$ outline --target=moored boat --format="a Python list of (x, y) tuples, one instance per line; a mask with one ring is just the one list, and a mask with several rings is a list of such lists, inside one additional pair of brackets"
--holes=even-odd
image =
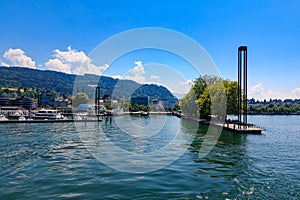
[(114, 115), (119, 116), (124, 114), (124, 112), (122, 108), (118, 107), (118, 108), (112, 110), (112, 115)]
[(33, 118), (38, 119), (42, 119), (46, 120), (51, 119), (53, 120), (62, 119), (64, 118), (63, 115), (62, 115), (56, 110), (50, 110), (43, 109), (39, 110), (39, 111), (35, 113), (35, 117)]
[(4, 115), (0, 115), (0, 121), (7, 121), (8, 120)]
[(20, 121), (23, 121), (27, 119), (23, 116), (21, 116), (17, 119)]
[(142, 116), (149, 116), (149, 112), (145, 112), (143, 111), (139, 114)]

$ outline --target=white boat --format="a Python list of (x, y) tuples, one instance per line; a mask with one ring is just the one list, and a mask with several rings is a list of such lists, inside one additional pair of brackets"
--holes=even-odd
[(112, 114), (115, 115), (119, 116), (124, 114), (124, 112), (122, 108), (118, 107), (118, 108), (112, 110)]
[(57, 110), (50, 110), (43, 109), (39, 110), (39, 111), (35, 113), (35, 118), (38, 119), (48, 119), (46, 120), (50, 119), (54, 120), (59, 119), (63, 119), (63, 117), (60, 113), (59, 114)]
[(87, 112), (79, 112), (74, 114), (74, 119), (76, 120), (80, 120), (87, 119), (87, 116), (90, 114)]
[(0, 121), (7, 121), (8, 120), (4, 115), (0, 115)]
[(76, 120), (83, 120), (83, 118), (81, 116), (77, 115), (75, 115), (74, 118)]
[(8, 114), (8, 118), (12, 119), (16, 119), (15, 120), (20, 118), (22, 115), (22, 113), (18, 111), (16, 111), (16, 112)]
[(27, 119), (23, 116), (21, 116), (17, 119), (20, 121), (25, 121)]
[(149, 112), (142, 111), (140, 114), (142, 116), (149, 116)]

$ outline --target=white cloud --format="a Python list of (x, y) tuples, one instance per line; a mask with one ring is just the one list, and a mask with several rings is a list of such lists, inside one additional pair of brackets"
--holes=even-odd
[(189, 85), (188, 82), (189, 81), (181, 81), (177, 83), (180, 85), (185, 85), (183, 86)]
[(0, 59), (0, 66), (9, 67), (9, 64), (6, 63), (1, 61)]
[(265, 100), (274, 99), (299, 99), (300, 97), (300, 88), (296, 88), (288, 92), (275, 91), (271, 89), (266, 89), (264, 88), (262, 83), (259, 83), (259, 84), (252, 86), (248, 92), (248, 98), (252, 98), (260, 100), (262, 100), (267, 99)]
[(249, 93), (249, 97), (258, 98), (260, 96), (261, 96), (262, 91), (264, 90), (262, 86), (262, 83), (260, 83), (251, 87), (250, 88)]
[(66, 73), (70, 74), (71, 73), (70, 69), (70, 65), (64, 63), (59, 59), (57, 58), (53, 58), (55, 59), (49, 59), (45, 64), (48, 70), (52, 70)]
[(189, 79), (188, 81), (187, 79), (187, 84), (190, 86), (192, 86), (194, 82), (194, 79)]
[(109, 66), (106, 64), (102, 66), (97, 66), (93, 64), (91, 58), (90, 58), (82, 51), (79, 52), (75, 49), (73, 49), (69, 46), (66, 51), (61, 51), (57, 49), (55, 50), (54, 51), (53, 59), (49, 59), (45, 64), (47, 68), (47, 69), (52, 70), (59, 71), (67, 73), (80, 74), (82, 75), (86, 73), (101, 75)]
[(142, 61), (135, 61), (136, 66), (132, 69), (129, 72), (129, 73), (124, 76), (124, 79), (127, 79), (135, 81), (139, 83), (145, 83), (145, 70), (142, 64)]
[(294, 89), (293, 89), (291, 93), (294, 98), (297, 99), (295, 98), (300, 99), (300, 88), (296, 88)]
[(18, 48), (19, 49), (14, 49), (10, 48), (9, 50), (4, 53), (3, 57), (8, 60), (13, 64), (11, 65), (23, 67), (34, 68), (35, 70), (35, 61), (33, 61), (31, 57), (27, 56), (24, 51)]
[(120, 75), (112, 75), (111, 77), (115, 79), (122, 79), (124, 78)]
[(150, 79), (155, 80), (160, 79), (160, 76), (156, 75), (152, 75), (151, 74)]
[(175, 92), (177, 97), (180, 98), (181, 98), (190, 91), (193, 81), (190, 79), (188, 80), (183, 80), (176, 83), (178, 84), (174, 84), (175, 88), (174, 88), (176, 92)]
[(188, 86), (189, 89), (193, 84), (195, 82), (191, 79), (187, 79), (189, 80), (178, 82), (179, 85)]

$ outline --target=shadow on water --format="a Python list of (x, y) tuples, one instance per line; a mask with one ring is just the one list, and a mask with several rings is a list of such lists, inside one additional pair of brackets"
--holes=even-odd
[[(208, 129), (208, 125), (199, 125), (197, 133), (186, 154), (190, 158), (192, 162), (188, 168), (191, 173), (190, 175), (194, 177), (194, 187), (198, 187), (198, 191), (193, 191), (193, 193), (198, 193), (197, 198), (203, 198), (222, 199), (235, 197), (240, 191), (237, 190), (236, 181), (238, 176), (244, 172), (245, 170), (249, 168), (249, 160), (247, 156), (246, 148), (247, 135), (234, 133), (229, 131), (223, 130), (220, 135), (215, 145), (209, 153), (204, 157), (199, 157), (199, 153), (203, 147), (203, 143), (207, 135)], [(181, 125), (188, 130), (193, 122), (183, 121)]]

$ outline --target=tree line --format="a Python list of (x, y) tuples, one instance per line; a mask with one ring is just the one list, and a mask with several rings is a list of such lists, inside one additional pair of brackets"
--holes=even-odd
[(300, 113), (300, 106), (299, 104), (294, 106), (290, 104), (278, 105), (273, 104), (269, 104), (269, 105), (260, 106), (252, 105), (248, 106), (248, 114), (257, 115), (299, 115)]

